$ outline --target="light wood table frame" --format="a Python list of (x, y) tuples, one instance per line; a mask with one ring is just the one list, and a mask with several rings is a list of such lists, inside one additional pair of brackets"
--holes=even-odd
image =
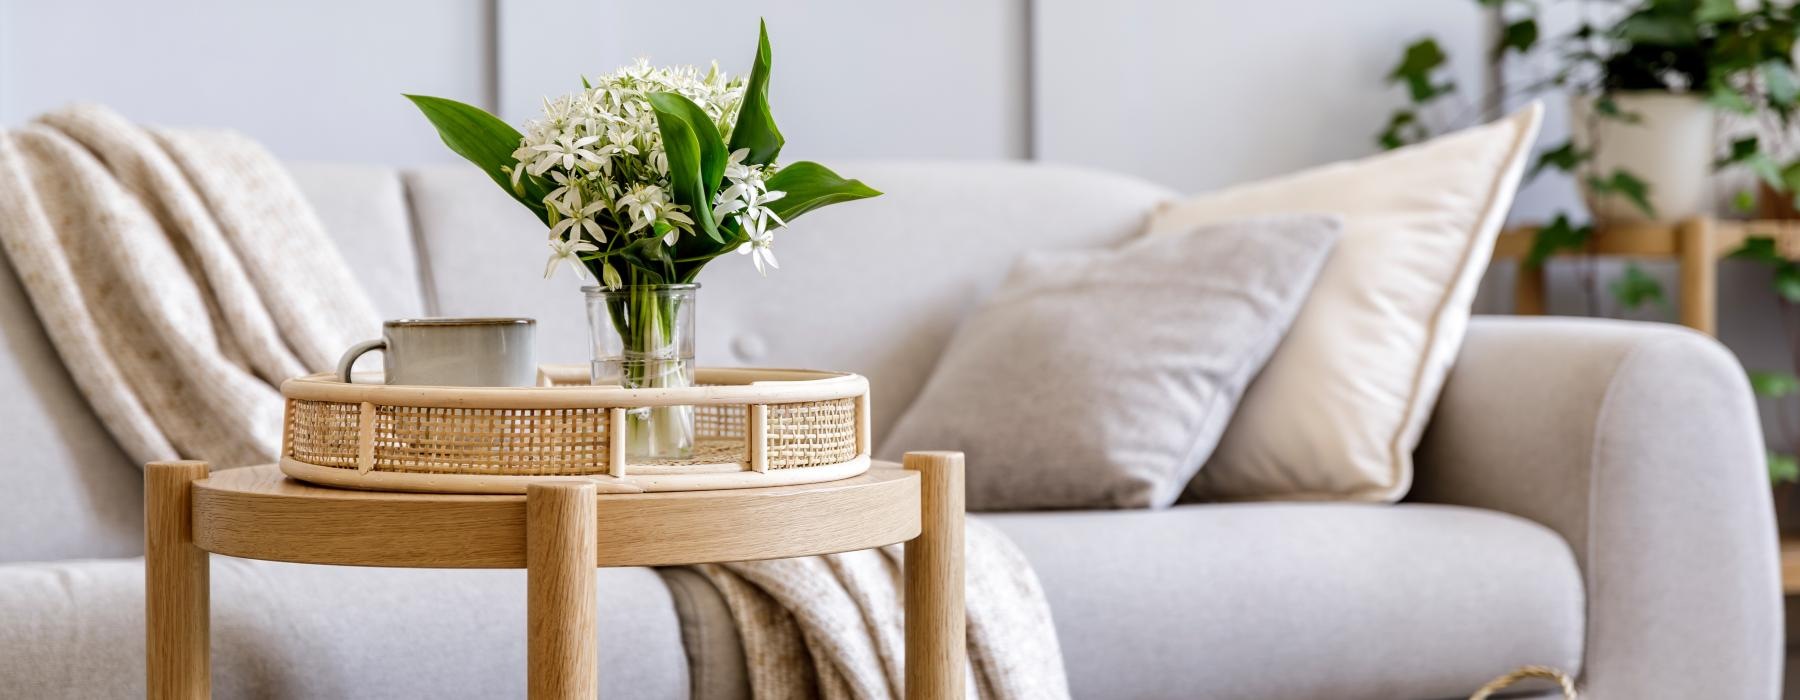
[(736, 490), (597, 495), (593, 484), (579, 480), (531, 485), (524, 496), (376, 492), (321, 488), (287, 478), (274, 465), (209, 472), (205, 462), (150, 463), (146, 472), (146, 605), (148, 698), (209, 698), (209, 554), (313, 564), (437, 568), (527, 568), (527, 685), (530, 698), (595, 698), (598, 691), (595, 567), (676, 565), (796, 557), (872, 548), (904, 542), (905, 682), (908, 699), (963, 699), (966, 659), (963, 543), (963, 456), (959, 453), (910, 453), (902, 466), (882, 462), (861, 476), (825, 483)]

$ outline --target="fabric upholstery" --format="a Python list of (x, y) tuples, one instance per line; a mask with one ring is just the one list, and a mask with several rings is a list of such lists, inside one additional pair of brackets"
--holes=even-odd
[(410, 210), (400, 173), (394, 169), (376, 166), (302, 162), (287, 164), (291, 174), (370, 299), (385, 320), (428, 315), (418, 251), (414, 241)]
[(1508, 118), (1395, 151), (1181, 200), (1156, 214), (1151, 234), (1185, 231), (1196, 224), (1252, 215), (1304, 211), (1342, 215), (1345, 233), (1286, 339), (1245, 395), (1217, 450), (1194, 483), (1193, 496), (1234, 500), (1258, 498), (1393, 501), (1405, 494), (1412, 476), (1411, 455), (1460, 342), (1478, 284), (1534, 143), (1543, 109), (1535, 103)]
[[(7, 488), (0, 488), (0, 563), (87, 557), (130, 556), (142, 553), (142, 473), (111, 438), (77, 389), (35, 315), (9, 259), (0, 264), (0, 443), (6, 451), (0, 465)], [(0, 588), (0, 600), (9, 595)]]
[(1729, 352), (1709, 337), (1674, 326), (1601, 320), (1489, 318), (1474, 322), (1418, 454), (1417, 499), (1511, 512), (1547, 525), (1571, 544), (1589, 593), (1589, 633), (1583, 678), (1593, 698), (1691, 697), (1775, 698), (1781, 674), (1782, 611), (1775, 531), (1756, 407), (1742, 368)]
[[(525, 696), (525, 579), (523, 570), (421, 570), (332, 567), (252, 561), (214, 556), (211, 575), (213, 696), (220, 698), (516, 698)], [(42, 700), (144, 697), (143, 570), (141, 559), (0, 565), (0, 697)], [(601, 696), (605, 698), (687, 699), (689, 680), (676, 617), (666, 587), (649, 569), (602, 569), (597, 580)]]
[(1346, 504), (1233, 504), (1181, 506), (1161, 511), (995, 514), (982, 517), (1012, 537), (1036, 569), (1050, 599), (1075, 697), (1330, 700), (1465, 697), (1487, 680), (1522, 664), (1545, 664), (1574, 671), (1580, 667), (1584, 626), (1582, 581), (1567, 545), (1552, 531), (1517, 517), (1467, 508)]
[[(878, 443), (920, 389), (960, 318), (997, 287), (1001, 276), (1022, 250), (1086, 249), (1116, 243), (1140, 232), (1151, 208), (1173, 196), (1168, 190), (1132, 178), (1076, 168), (1023, 163), (878, 161), (826, 164), (885, 192), (884, 196), (813, 211), (776, 235), (781, 268), (760, 278), (747, 256), (729, 255), (709, 265), (699, 279), (697, 358), (702, 365), (828, 367), (859, 372), (872, 380), (873, 426)], [(578, 281), (566, 271), (550, 282), (540, 278), (547, 252), (545, 228), (477, 170), (461, 165), (415, 171), (407, 179), (440, 311), (447, 315), (504, 314), (535, 316), (539, 321), (539, 354), (548, 361), (584, 361), (591, 357)], [(928, 449), (932, 446), (895, 445), (903, 449)]]
[(1112, 249), (1025, 253), (1014, 266), (999, 290), (962, 323), (921, 394), (896, 425), (883, 457), (899, 459), (898, 445), (924, 445), (967, 453), (967, 506), (973, 510), (1165, 507), (1171, 505), (1212, 451), (1243, 390), (1282, 339), (1339, 235), (1340, 222), (1324, 215), (1293, 215), (1255, 218), (1200, 227), (1185, 233), (1144, 237)]

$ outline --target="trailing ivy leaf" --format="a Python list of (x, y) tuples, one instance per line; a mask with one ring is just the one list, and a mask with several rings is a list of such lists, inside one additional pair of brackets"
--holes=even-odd
[(1385, 150), (1390, 150), (1421, 141), (1429, 136), (1428, 129), (1418, 120), (1416, 112), (1402, 109), (1397, 111), (1391, 116), (1387, 125), (1377, 138), (1377, 143)]
[(1771, 187), (1779, 191), (1785, 187), (1781, 168), (1774, 160), (1760, 150), (1758, 137), (1752, 136), (1733, 140), (1729, 155), (1714, 162), (1714, 168), (1718, 169), (1732, 165), (1742, 165)]
[(1661, 305), (1665, 301), (1662, 286), (1658, 280), (1646, 272), (1635, 263), (1628, 263), (1621, 275), (1608, 286), (1615, 300), (1628, 310), (1635, 310), (1651, 303)]
[(757, 52), (745, 88), (744, 98), (739, 111), (738, 119), (732, 130), (728, 151), (734, 152), (740, 149), (749, 149), (746, 163), (764, 165), (774, 162), (784, 144), (784, 140), (773, 119), (768, 98), (768, 85), (771, 66), (771, 53), (765, 23), (760, 23)]
[(1758, 71), (1762, 77), (1769, 99), (1778, 107), (1793, 107), (1800, 98), (1800, 76), (1797, 76), (1792, 66), (1785, 60), (1773, 59), (1759, 64)]
[(1738, 190), (1733, 197), (1733, 207), (1735, 211), (1746, 214), (1753, 213), (1756, 203), (1755, 196), (1750, 190)]
[(1773, 288), (1782, 299), (1790, 303), (1800, 303), (1800, 267), (1793, 263), (1784, 261), (1776, 267), (1772, 283)]
[(445, 98), (409, 94), (404, 96), (414, 103), (434, 126), (447, 147), (478, 167), (506, 191), (550, 226), (550, 217), (542, 200), (549, 190), (540, 178), (528, 175), (522, 178), (523, 193), (514, 190), (507, 169), (520, 166), (511, 154), (520, 146), (522, 135), (505, 122), (477, 107)]
[(1749, 260), (1766, 263), (1777, 264), (1786, 262), (1777, 251), (1775, 238), (1767, 236), (1751, 236), (1746, 238), (1739, 248), (1728, 254), (1730, 258)]
[(1615, 169), (1609, 178), (1602, 178), (1598, 176), (1591, 176), (1587, 181), (1590, 188), (1596, 195), (1616, 194), (1626, 198), (1648, 217), (1655, 218), (1654, 209), (1648, 199), (1649, 185), (1630, 173), (1621, 169)]
[(882, 193), (857, 180), (843, 178), (824, 166), (813, 162), (801, 161), (783, 167), (767, 180), (768, 190), (785, 192), (785, 196), (769, 204), (769, 208), (784, 221), (789, 221), (817, 208), (837, 203), (878, 196)]
[(1540, 173), (1547, 169), (1554, 169), (1565, 172), (1572, 172), (1583, 162), (1588, 159), (1591, 154), (1577, 149), (1572, 141), (1566, 141), (1559, 146), (1541, 153), (1527, 176), (1527, 180), (1535, 179)]
[(1528, 267), (1539, 267), (1550, 257), (1562, 250), (1580, 250), (1585, 247), (1593, 232), (1592, 225), (1574, 226), (1565, 214), (1559, 214), (1547, 225), (1539, 230), (1534, 237), (1532, 246), (1523, 263)]
[(726, 146), (713, 121), (702, 108), (687, 98), (676, 93), (662, 92), (649, 95), (648, 99), (659, 115), (664, 112), (680, 115), (694, 134), (699, 149), (701, 185), (704, 192), (713, 193), (718, 191), (728, 156)]
[(1627, 16), (1614, 26), (1614, 33), (1628, 43), (1656, 46), (1679, 47), (1698, 45), (1700, 39), (1698, 27), (1691, 17), (1682, 12), (1661, 12), (1654, 2), (1649, 7)]
[(1510, 23), (1505, 26), (1494, 50), (1494, 56), (1499, 57), (1504, 55), (1509, 50), (1519, 53), (1525, 53), (1535, 46), (1539, 38), (1539, 28), (1534, 18), (1527, 17)]
[(1717, 23), (1737, 18), (1741, 13), (1737, 6), (1735, 0), (1700, 0), (1700, 5), (1695, 15), (1695, 21), (1702, 23)]
[(1619, 105), (1614, 97), (1610, 95), (1601, 95), (1595, 99), (1594, 105), (1596, 113), (1604, 117), (1621, 122), (1635, 124), (1641, 121), (1641, 115), (1631, 112), (1624, 111)]
[(1434, 83), (1431, 74), (1438, 68), (1446, 64), (1448, 57), (1435, 40), (1428, 37), (1407, 46), (1400, 62), (1388, 75), (1388, 81), (1402, 83), (1407, 86), (1411, 99), (1417, 103), (1424, 103), (1455, 90), (1452, 83)]
[(1714, 80), (1709, 87), (1707, 103), (1717, 108), (1727, 111), (1742, 114), (1750, 114), (1755, 112), (1755, 105), (1743, 93), (1722, 80)]
[(1769, 451), (1767, 464), (1770, 481), (1775, 484), (1800, 481), (1800, 460), (1793, 456)]
[(1754, 393), (1759, 396), (1767, 398), (1781, 398), (1795, 393), (1800, 390), (1800, 378), (1790, 372), (1782, 371), (1750, 371), (1748, 375)]
[(666, 99), (658, 101), (653, 95), (651, 101), (667, 156), (672, 193), (676, 202), (687, 207), (690, 216), (701, 231), (716, 242), (724, 242), (713, 221), (711, 206), (713, 190), (703, 184), (702, 146), (694, 128), (687, 119), (683, 111)]

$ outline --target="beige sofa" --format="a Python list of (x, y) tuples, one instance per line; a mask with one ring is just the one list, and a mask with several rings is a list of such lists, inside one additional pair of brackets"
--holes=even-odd
[[(1075, 695), (1086, 698), (1439, 698), (1463, 696), (1490, 677), (1526, 662), (1581, 671), (1592, 698), (1774, 698), (1779, 679), (1781, 630), (1773, 527), (1754, 404), (1736, 361), (1714, 341), (1671, 326), (1585, 320), (1477, 319), (1419, 452), (1417, 485), (1409, 502), (1392, 506), (1326, 503), (1184, 505), (1160, 511), (1010, 513), (985, 516), (1013, 538), (1034, 563), (1052, 605)], [(873, 380), (876, 438), (907, 406), (959, 318), (993, 288), (1011, 258), (1026, 247), (1100, 246), (1130, 237), (1168, 191), (1140, 181), (1088, 171), (1028, 164), (875, 162), (841, 165), (889, 196), (815, 213), (780, 235), (781, 270), (759, 280), (748, 260), (720, 259), (702, 279), (700, 356), (704, 363), (827, 367), (859, 371)], [(141, 472), (113, 445), (60, 367), (10, 269), (0, 269), (0, 445), (0, 698), (116, 698), (142, 695)], [(522, 573), (328, 568), (216, 558), (213, 569), (214, 673), (217, 697), (488, 698), (523, 695)], [(586, 332), (572, 278), (541, 281), (543, 229), (470, 167), (401, 171), (371, 167), (298, 165), (295, 174), (387, 316), (517, 314), (539, 317), (544, 360), (583, 360)], [(690, 574), (627, 568), (600, 572), (602, 690), (612, 698), (744, 697), (742, 658), (717, 594)]]

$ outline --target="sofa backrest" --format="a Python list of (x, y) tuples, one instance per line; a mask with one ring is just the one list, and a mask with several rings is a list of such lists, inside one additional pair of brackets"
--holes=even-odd
[[(730, 255), (710, 263), (699, 279), (697, 362), (703, 365), (807, 367), (855, 371), (870, 378), (876, 441), (916, 394), (959, 319), (994, 288), (1023, 250), (1106, 246), (1139, 232), (1152, 208), (1173, 195), (1168, 190), (1136, 179), (1076, 168), (1005, 162), (832, 162), (833, 168), (885, 192), (881, 197), (813, 211), (778, 233), (774, 247), (780, 266), (761, 279), (747, 256)], [(478, 171), (468, 166), (449, 166), (410, 172), (407, 181), (437, 312), (446, 315), (526, 315), (539, 319), (539, 353), (544, 362), (586, 362), (591, 356), (579, 284), (567, 269), (548, 282), (540, 278), (547, 252), (545, 228)]]
[[(1102, 246), (1122, 240), (1140, 230), (1148, 212), (1172, 193), (1142, 181), (1081, 169), (1005, 162), (863, 162), (832, 165), (886, 192), (882, 197), (813, 212), (776, 235), (781, 268), (760, 279), (748, 259), (733, 254), (710, 265), (700, 280), (698, 361), (703, 364), (812, 367), (854, 370), (872, 379), (876, 440), (914, 397), (959, 319), (999, 283), (1014, 258), (1024, 250)], [(482, 174), (463, 164), (404, 171), (381, 167), (301, 163), (289, 167), (381, 313), (390, 318), (426, 315), (524, 315), (539, 319), (541, 361), (582, 363), (590, 356), (579, 282), (568, 272), (543, 280), (545, 229)], [(65, 373), (10, 266), (0, 265), (0, 432), (8, 488), (0, 489), (0, 562), (125, 555), (141, 551), (141, 472), (115, 445)]]

